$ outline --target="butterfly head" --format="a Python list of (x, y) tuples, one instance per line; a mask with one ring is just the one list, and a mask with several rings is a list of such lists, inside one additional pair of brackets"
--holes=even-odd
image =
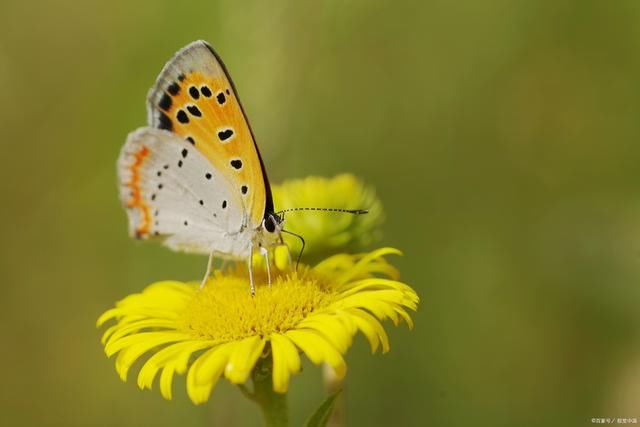
[(282, 239), (281, 234), (283, 226), (283, 218), (273, 212), (265, 215), (259, 228), (257, 229), (253, 239), (253, 243), (261, 247), (271, 247), (276, 246), (282, 243)]
[(265, 232), (271, 234), (279, 235), (282, 229), (284, 221), (284, 217), (279, 215), (275, 213), (271, 213), (266, 215), (262, 222), (262, 227)]

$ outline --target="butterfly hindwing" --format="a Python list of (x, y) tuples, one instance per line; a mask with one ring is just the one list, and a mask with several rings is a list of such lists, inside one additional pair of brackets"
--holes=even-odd
[(229, 255), (240, 253), (246, 244), (242, 238), (227, 238), (231, 235), (242, 235), (244, 216), (242, 208), (234, 198), (231, 185), (223, 174), (199, 151), (191, 144), (173, 133), (164, 130), (149, 128), (141, 128), (131, 133), (122, 149), (118, 162), (118, 170), (121, 202), (128, 212), (131, 235), (141, 238), (160, 238), (170, 248), (200, 253), (216, 252)]
[(149, 126), (174, 133), (200, 152), (230, 184), (231, 197), (248, 216), (250, 226), (255, 228), (260, 225), (266, 209), (272, 209), (271, 193), (254, 138), (232, 82), (221, 60), (206, 42), (196, 41), (181, 50), (163, 69), (148, 97)]

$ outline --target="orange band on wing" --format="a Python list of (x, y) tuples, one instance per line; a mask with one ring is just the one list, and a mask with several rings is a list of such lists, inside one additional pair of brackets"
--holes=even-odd
[[(230, 189), (236, 203), (246, 209), (251, 216), (251, 225), (256, 228), (261, 224), (266, 204), (266, 185), (258, 152), (242, 108), (227, 76), (209, 77), (199, 71), (186, 74), (180, 81), (175, 82), (173, 91), (168, 89), (158, 107), (166, 125), (168, 123), (170, 130), (188, 140), (207, 158), (212, 165), (224, 175), (235, 188)], [(227, 132), (229, 136), (223, 138), (221, 135)], [(232, 166), (234, 161), (241, 166)]]
[(150, 208), (144, 201), (140, 186), (140, 169), (146, 158), (150, 153), (150, 150), (145, 146), (142, 147), (135, 155), (135, 161), (130, 167), (131, 175), (131, 179), (127, 184), (131, 191), (132, 198), (128, 203), (128, 208), (136, 208), (140, 210), (141, 221), (136, 230), (136, 237), (140, 238), (144, 235), (148, 234), (151, 222)]

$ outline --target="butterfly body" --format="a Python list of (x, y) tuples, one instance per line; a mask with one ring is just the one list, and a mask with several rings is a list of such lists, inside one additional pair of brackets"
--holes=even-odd
[(128, 213), (130, 234), (136, 238), (159, 240), (171, 249), (212, 255), (226, 259), (250, 259), (254, 248), (274, 246), (281, 243), (281, 222), (274, 212), (270, 186), (254, 137), (231, 80), (221, 60), (206, 42), (197, 41), (180, 50), (161, 72), (147, 99), (148, 125), (129, 134), (118, 160), (121, 201)]

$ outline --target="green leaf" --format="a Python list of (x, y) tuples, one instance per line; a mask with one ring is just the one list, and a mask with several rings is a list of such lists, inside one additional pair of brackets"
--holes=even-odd
[(337, 399), (342, 390), (339, 390), (334, 393), (328, 396), (316, 410), (311, 416), (306, 423), (304, 427), (325, 427), (329, 420)]

